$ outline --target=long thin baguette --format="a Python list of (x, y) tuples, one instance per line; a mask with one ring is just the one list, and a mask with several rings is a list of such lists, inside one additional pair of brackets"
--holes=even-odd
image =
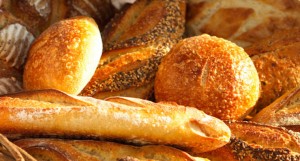
[(111, 142), (88, 140), (73, 140), (51, 139), (42, 139), (39, 138), (35, 139), (22, 139), (15, 142), (14, 143), (24, 149), (38, 160), (61, 161), (68, 160), (75, 161), (79, 161), (83, 159), (91, 161), (127, 161), (166, 161), (164, 160), (173, 161), (207, 161), (209, 160), (199, 157), (194, 157), (190, 155), (185, 152), (171, 147), (159, 145), (154, 145), (138, 146), (128, 145)]
[(142, 144), (159, 144), (170, 145), (197, 152), (202, 152), (212, 150), (222, 146), (229, 142), (230, 136), (230, 130), (224, 122), (218, 119), (208, 115), (201, 111), (191, 107), (180, 106), (175, 104), (155, 103), (148, 101), (135, 98), (118, 97), (112, 98), (107, 101), (99, 100), (89, 97), (72, 96), (53, 90), (45, 90), (43, 91), (34, 91), (21, 93), (0, 98), (0, 132), (8, 136), (13, 134), (30, 135), (35, 135), (37, 134), (44, 135), (90, 137), (103, 139), (118, 140)]

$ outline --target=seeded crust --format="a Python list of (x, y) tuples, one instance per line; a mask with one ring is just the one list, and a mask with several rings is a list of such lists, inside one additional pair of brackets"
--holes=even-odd
[(285, 129), (255, 123), (249, 122), (226, 122), (230, 128), (232, 132), (232, 136), (228, 144), (216, 150), (198, 155), (215, 161), (219, 161), (223, 160), (230, 161), (257, 161), (261, 160), (268, 161), (295, 161), (300, 159), (300, 149), (299, 138), (292, 132)]
[(92, 96), (99, 95), (103, 92), (107, 94), (121, 93), (125, 96), (132, 96), (146, 99), (153, 91), (153, 87), (146, 93), (140, 95), (135, 92), (135, 89), (145, 86), (147, 84), (151, 84), (154, 80), (156, 72), (161, 60), (168, 52), (172, 46), (174, 44), (180, 40), (184, 32), (185, 2), (184, 0), (170, 0), (162, 1), (156, 0), (152, 1), (148, 0), (140, 0), (132, 5), (124, 8), (124, 10), (114, 17), (111, 22), (107, 25), (102, 34), (104, 45), (104, 51), (95, 74), (91, 80), (81, 93), (81, 95), (88, 96)]

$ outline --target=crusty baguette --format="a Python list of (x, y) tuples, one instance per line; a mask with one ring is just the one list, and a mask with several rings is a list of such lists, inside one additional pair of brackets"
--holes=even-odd
[(197, 157), (193, 157), (186, 153), (182, 151), (171, 147), (159, 145), (135, 146), (111, 142), (88, 140), (71, 140), (49, 139), (23, 139), (13, 142), (17, 145), (26, 151), (38, 160), (61, 161), (67, 160), (76, 161), (81, 161), (82, 159), (92, 161), (151, 161), (166, 161), (164, 160), (173, 161), (204, 161), (208, 159)]
[(295, 161), (300, 159), (300, 145), (299, 138), (292, 132), (285, 129), (276, 127), (259, 124), (251, 122), (239, 121), (233, 122), (226, 122), (232, 131), (232, 135), (230, 143), (216, 150), (215, 150), (201, 154), (198, 156), (206, 157), (213, 161), (224, 161), (222, 160), (231, 161), (262, 161), (260, 160), (269, 161)]
[[(201, 152), (212, 150), (224, 145), (229, 141), (230, 135), (230, 131), (226, 124), (220, 120), (211, 116), (207, 115), (203, 112), (195, 108), (182, 106), (171, 104), (155, 103), (148, 101), (135, 98), (118, 97), (108, 99), (108, 101), (99, 100), (89, 97), (75, 97), (53, 90), (46, 91), (33, 91), (16, 94), (0, 98), (0, 113), (1, 117), (0, 122), (0, 132), (9, 135), (18, 134), (27, 135), (42, 134), (40, 135), (73, 136), (100, 138), (126, 141), (141, 144), (146, 143), (170, 145), (182, 148), (186, 150)], [(133, 106), (131, 104), (138, 104)]]
[[(182, 36), (184, 31), (185, 15), (185, 9), (186, 5), (185, 0), (137, 0), (136, 2), (128, 7), (124, 7), (123, 10), (112, 19), (105, 28), (102, 33), (103, 39), (104, 50), (97, 69), (93, 77), (81, 93), (81, 95), (88, 96), (92, 96), (98, 98), (104, 98), (108, 96), (114, 96), (120, 94), (127, 96), (148, 99), (153, 93), (153, 83), (158, 66), (161, 60), (168, 52), (174, 43), (175, 44)], [(144, 91), (140, 95), (140, 90)]]
[(300, 132), (300, 102), (299, 104), (300, 98), (299, 100), (300, 94), (300, 86), (299, 86), (287, 92), (272, 103), (268, 106), (263, 109), (253, 117), (251, 121), (276, 126), (280, 126), (285, 127), (292, 130)]

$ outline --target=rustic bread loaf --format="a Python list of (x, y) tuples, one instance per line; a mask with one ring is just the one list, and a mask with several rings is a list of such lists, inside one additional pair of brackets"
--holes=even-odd
[(57, 89), (72, 94), (78, 94), (85, 86), (89, 82), (95, 71), (102, 53), (102, 42), (98, 26), (92, 18), (81, 16), (83, 17), (76, 17), (59, 21), (51, 26), (40, 35), (31, 46), (25, 67), (23, 76), (24, 80), (24, 87), (26, 90), (49, 89)]
[(251, 46), (244, 49), (250, 55), (253, 62), (257, 70), (260, 79), (261, 85), (261, 94), (259, 99), (252, 114), (253, 115), (262, 109), (267, 106), (281, 96), (286, 92), (300, 85), (300, 45), (300, 28), (292, 28), (294, 29), (284, 30), (277, 32), (270, 37), (256, 42)]
[(184, 39), (175, 45), (162, 61), (157, 72), (155, 82), (155, 97), (157, 101), (173, 101), (183, 105), (195, 107), (202, 110), (208, 114), (223, 119), (242, 119), (251, 111), (259, 96), (260, 88), (258, 74), (250, 58), (244, 50), (233, 43), (223, 39), (207, 35), (202, 35)]
[(94, 76), (81, 93), (81, 95), (88, 96), (92, 96), (98, 98), (105, 98), (109, 96), (119, 95), (135, 97), (147, 99), (153, 94), (153, 84), (156, 72), (161, 59), (165, 56), (175, 42), (176, 43), (182, 36), (184, 31), (185, 15), (185, 9), (186, 5), (184, 0), (151, 0), (139, 0), (123, 9), (120, 14), (116, 15), (103, 31), (103, 38), (104, 52)]
[(250, 45), (258, 40), (269, 36), (276, 31), (280, 29), (289, 29), (300, 25), (300, 0), (225, 0), (188, 0), (186, 31), (188, 36), (193, 36), (205, 33), (224, 38), (233, 42), (240, 46), (245, 47)]
[(24, 139), (13, 142), (22, 148), (38, 160), (61, 161), (67, 160), (76, 161), (86, 160), (93, 161), (159, 161), (209, 161), (203, 158), (197, 157), (193, 157), (185, 152), (171, 147), (159, 145), (135, 146), (111, 142), (88, 140), (71, 140), (49, 139)]
[(155, 103), (148, 101), (135, 98), (117, 97), (111, 98), (105, 101), (92, 98), (92, 97), (71, 96), (54, 90), (45, 90), (41, 91), (34, 91), (19, 93), (0, 98), (0, 132), (8, 136), (32, 136), (36, 135), (49, 136), (65, 136), (69, 138), (79, 137), (84, 138), (120, 140), (137, 144), (158, 144), (174, 146), (189, 151), (202, 152), (212, 150), (220, 147), (229, 142), (230, 136), (230, 130), (224, 122), (218, 119), (208, 115), (201, 111), (191, 107), (180, 106), (175, 104), (159, 103)]

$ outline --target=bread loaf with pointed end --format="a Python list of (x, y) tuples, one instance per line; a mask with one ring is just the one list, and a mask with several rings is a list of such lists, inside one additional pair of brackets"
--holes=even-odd
[(45, 90), (41, 91), (32, 91), (15, 94), (0, 98), (0, 132), (8, 136), (52, 136), (56, 136), (72, 138), (76, 137), (85, 138), (102, 139), (117, 140), (138, 145), (151, 144), (157, 144), (173, 146), (188, 151), (202, 152), (212, 150), (220, 147), (228, 143), (231, 135), (230, 130), (224, 122), (214, 117), (210, 116), (195, 108), (176, 105), (168, 103), (154, 103), (150, 101), (135, 98), (119, 97), (110, 98), (107, 100), (99, 100), (91, 97), (73, 96), (53, 90)]
[(102, 42), (99, 29), (96, 23), (92, 18), (82, 16), (63, 20), (56, 23), (51, 26), (40, 35), (31, 46), (25, 67), (23, 76), (24, 82), (24, 87), (26, 90), (49, 89), (57, 89), (72, 94), (78, 94), (90, 80), (95, 71), (102, 53)]

